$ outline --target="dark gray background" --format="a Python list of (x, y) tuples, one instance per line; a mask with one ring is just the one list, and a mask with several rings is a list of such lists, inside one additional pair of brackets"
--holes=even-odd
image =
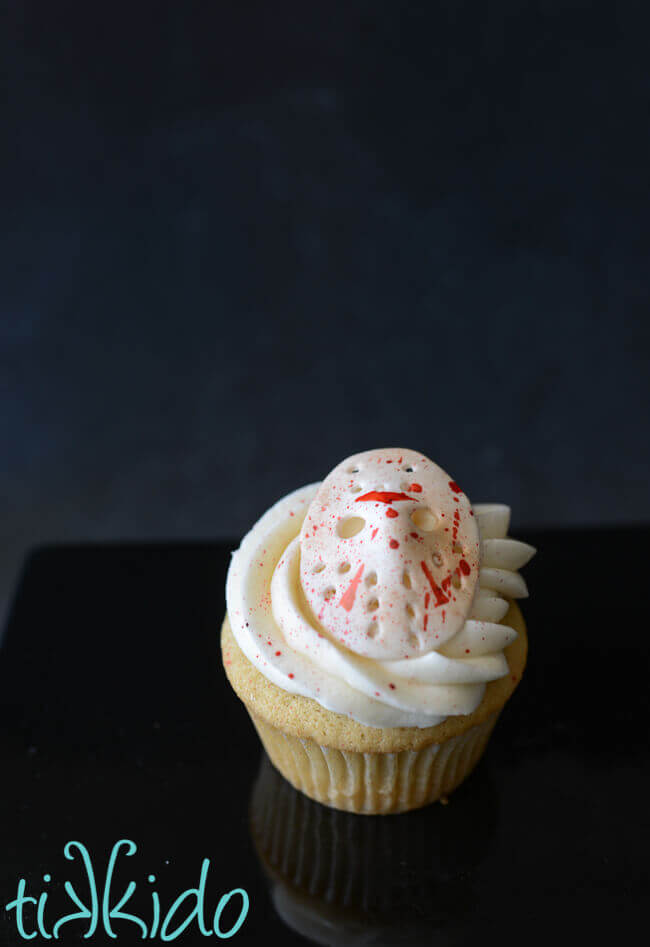
[(15, 0), (2, 3), (3, 125), (0, 282), (2, 411), (0, 598), (5, 597), (27, 547), (54, 540), (239, 536), (272, 501), (300, 484), (320, 478), (343, 457), (364, 448), (394, 445), (415, 447), (437, 460), (478, 500), (510, 502), (515, 526), (648, 522), (649, 189), (647, 27), (643, 4), (543, 3), (134, 3), (126, 5)]

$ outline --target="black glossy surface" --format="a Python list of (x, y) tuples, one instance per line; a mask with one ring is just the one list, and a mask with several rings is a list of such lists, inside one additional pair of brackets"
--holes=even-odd
[[(251, 895), (250, 915), (232, 943), (258, 944), (274, 933), (287, 945), (307, 942), (279, 918), (291, 914), (296, 929), (317, 931), (322, 943), (466, 944), (489, 932), (506, 945), (569, 940), (597, 943), (630, 930), (645, 916), (647, 869), (649, 764), (647, 731), (649, 648), (645, 625), (643, 550), (648, 530), (528, 533), (541, 552), (525, 571), (533, 597), (524, 605), (530, 633), (530, 662), (523, 682), (503, 714), (485, 758), (469, 781), (444, 805), (396, 817), (356, 817), (322, 808), (294, 792), (263, 759), (254, 730), (220, 670), (217, 641), (229, 549), (222, 545), (140, 545), (41, 549), (28, 559), (0, 657), (0, 712), (3, 767), (0, 824), (0, 900), (3, 906), (14, 897), (19, 876), (41, 892), (43, 873), (51, 872), (51, 907), (63, 904), (62, 881), (82, 878), (77, 865), (64, 861), (62, 848), (71, 838), (86, 842), (100, 876), (111, 846), (120, 838), (133, 838), (139, 850), (118, 877), (137, 881), (136, 903), (150, 871), (155, 874), (163, 906), (197, 882), (202, 858), (211, 858), (207, 901), (213, 908), (222, 892), (241, 885)], [(23, 943), (12, 921), (0, 910), (0, 940), (9, 947)], [(120, 944), (140, 942), (132, 924), (116, 925)], [(79, 943), (86, 925), (68, 926), (60, 941)], [(192, 926), (177, 943), (210, 943)], [(98, 933), (89, 943), (110, 942)]]

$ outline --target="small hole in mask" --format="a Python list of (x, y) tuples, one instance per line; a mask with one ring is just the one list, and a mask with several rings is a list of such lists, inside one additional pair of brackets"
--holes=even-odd
[(328, 602), (332, 599), (335, 594), (336, 590), (332, 587), (328, 587), (323, 594), (324, 599)]
[(357, 467), (352, 467), (348, 469), (348, 473), (357, 473), (359, 472), (359, 468)]
[(339, 537), (345, 539), (353, 537), (361, 531), (365, 525), (365, 521), (363, 518), (353, 516), (342, 519), (338, 524), (336, 530)]
[(405, 472), (409, 473), (414, 472), (414, 468), (410, 466), (408, 466), (402, 468), (404, 472)]
[(339, 570), (338, 568), (339, 573), (345, 573), (349, 571), (351, 567), (350, 563), (348, 562), (344, 562), (339, 565)]
[(379, 602), (377, 598), (373, 598), (368, 602), (367, 609), (368, 612), (372, 612), (376, 611), (379, 607)]
[(410, 590), (412, 588), (412, 584), (411, 579), (409, 573), (405, 571), (403, 575), (403, 583), (404, 587)]
[(437, 524), (437, 519), (430, 509), (425, 507), (414, 510), (411, 515), (412, 521), (417, 528), (425, 532), (428, 532), (434, 530)]
[(443, 559), (439, 552), (434, 552), (432, 556), (433, 563), (437, 568), (441, 568), (443, 564)]
[(405, 609), (407, 614), (411, 619), (414, 617), (415, 613), (413, 607), (409, 604), (407, 604)]
[(319, 564), (315, 566), (313, 570), (313, 574), (316, 574), (322, 572), (326, 567), (325, 563), (319, 563)]
[(366, 578), (365, 582), (367, 586), (371, 587), (377, 584), (377, 576), (375, 572), (370, 572)]

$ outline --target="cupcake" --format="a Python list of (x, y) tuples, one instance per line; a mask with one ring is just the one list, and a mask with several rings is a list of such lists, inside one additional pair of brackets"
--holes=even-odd
[(367, 451), (343, 460), (322, 482), (301, 488), (274, 504), (251, 529), (232, 558), (226, 586), (227, 612), (221, 635), (224, 665), (231, 685), (246, 707), (272, 763), (293, 786), (320, 803), (344, 810), (366, 814), (402, 812), (445, 798), (468, 776), (480, 758), (503, 707), (521, 679), (527, 654), (526, 627), (515, 599), (527, 597), (526, 584), (517, 571), (534, 555), (533, 547), (507, 537), (510, 509), (500, 504), (472, 505), (460, 486), (436, 464), (418, 452), (398, 448)]

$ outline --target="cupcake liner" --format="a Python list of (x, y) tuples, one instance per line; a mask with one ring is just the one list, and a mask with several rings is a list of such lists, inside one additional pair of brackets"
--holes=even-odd
[(269, 758), (282, 775), (297, 789), (318, 802), (336, 809), (363, 814), (384, 814), (402, 812), (421, 807), (445, 797), (467, 778), (481, 757), (501, 710), (494, 712), (480, 723), (445, 741), (414, 750), (380, 753), (347, 751), (320, 745), (313, 740), (286, 733), (270, 724), (247, 708)]

